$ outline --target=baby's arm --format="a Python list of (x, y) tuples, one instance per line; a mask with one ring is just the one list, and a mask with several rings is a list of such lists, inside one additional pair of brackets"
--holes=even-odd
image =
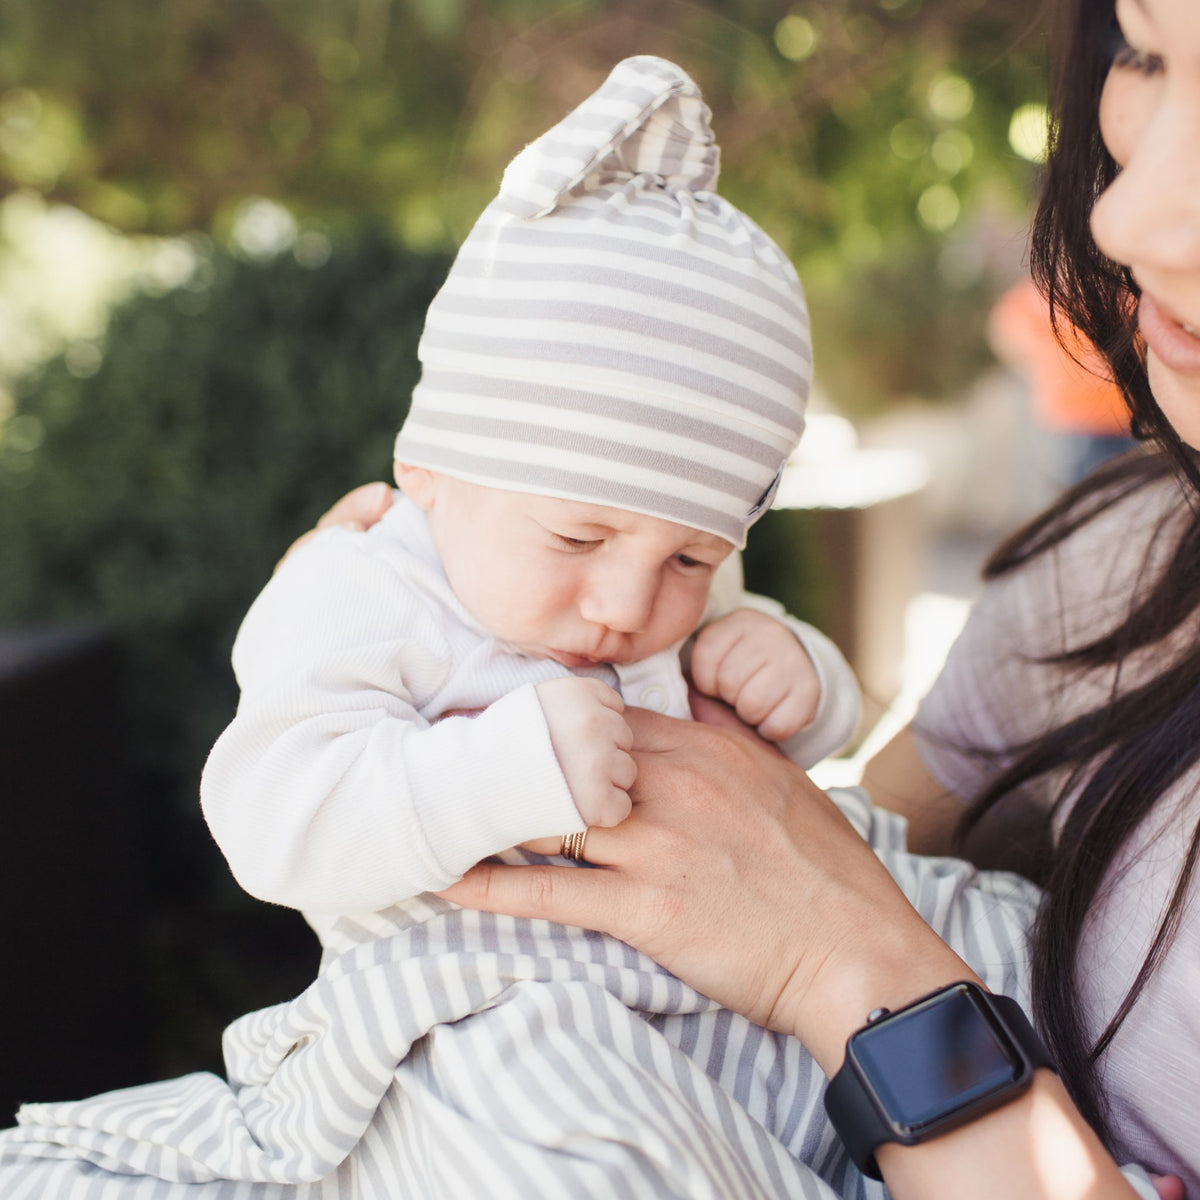
[(361, 536), (338, 532), (326, 534), (290, 557), (254, 604), (238, 636), (234, 659), (242, 694), (237, 716), (218, 741), (205, 768), (200, 795), (211, 830), (243, 888), (262, 899), (314, 912), (345, 913), (377, 910), (425, 891), (445, 887), (481, 858), (529, 839), (572, 832), (584, 827), (557, 759), (537, 691), (532, 684), (517, 687), (476, 717), (451, 717), (431, 726), (416, 708), (450, 680), (450, 651), (438, 618), (392, 566), (361, 550)]
[(807, 768), (841, 748), (854, 734), (860, 715), (860, 690), (852, 671), (834, 644), (816, 629), (789, 616), (778, 602), (740, 590), (740, 570), (735, 562), (718, 576), (705, 624), (695, 636), (690, 653), (690, 675), (697, 690), (728, 703), (746, 723), (755, 726), (763, 737), (776, 742), (798, 764)]

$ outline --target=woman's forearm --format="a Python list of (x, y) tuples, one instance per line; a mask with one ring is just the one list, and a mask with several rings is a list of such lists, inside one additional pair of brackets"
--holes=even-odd
[(908, 819), (908, 846), (915, 854), (946, 854), (952, 851), (955, 830), (964, 810), (964, 803), (936, 781), (920, 757), (911, 729), (906, 727), (873, 755), (863, 767), (862, 785), (875, 803)]
[(975, 1200), (1127, 1200), (1137, 1195), (1073, 1105), (1060, 1081), (1049, 1069), (1036, 1071), (1032, 1087), (1023, 1096), (967, 1125), (917, 1147), (882, 1147), (876, 1156), (894, 1200), (959, 1200), (967, 1194)]

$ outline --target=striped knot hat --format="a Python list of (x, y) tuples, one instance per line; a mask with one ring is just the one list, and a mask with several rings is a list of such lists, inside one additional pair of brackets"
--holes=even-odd
[(800, 282), (783, 252), (754, 222), (715, 193), (720, 156), (698, 88), (682, 69), (663, 59), (642, 56), (620, 62), (597, 92), (517, 156), (505, 172), (499, 194), (473, 226), (429, 311), (418, 353), (424, 368), (395, 447), (396, 460), (488, 486), (608, 505), (681, 523), (743, 546), (749, 525), (769, 505), (783, 465), (800, 438), (811, 375), (809, 324)]

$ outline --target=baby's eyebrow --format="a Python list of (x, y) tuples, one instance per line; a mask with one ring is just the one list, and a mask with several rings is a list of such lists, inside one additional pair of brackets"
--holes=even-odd
[(566, 516), (559, 518), (559, 523), (578, 532), (584, 531), (597, 534), (610, 534), (618, 532), (617, 528), (608, 522), (584, 516)]
[(615, 525), (607, 513), (602, 513), (598, 510), (589, 510), (581, 506), (579, 508), (554, 514), (558, 520), (576, 527), (613, 532), (618, 530), (619, 526)]
[(695, 531), (695, 535), (690, 545), (716, 551), (733, 550), (733, 546), (730, 542), (716, 535), (703, 531)]

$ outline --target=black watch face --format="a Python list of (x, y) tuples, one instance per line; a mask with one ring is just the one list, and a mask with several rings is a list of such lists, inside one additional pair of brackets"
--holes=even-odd
[(1007, 1090), (1023, 1075), (1023, 1060), (966, 988), (937, 996), (927, 1004), (893, 1016), (876, 1027), (863, 1028), (851, 1041), (851, 1050), (895, 1128), (914, 1133), (993, 1094)]

